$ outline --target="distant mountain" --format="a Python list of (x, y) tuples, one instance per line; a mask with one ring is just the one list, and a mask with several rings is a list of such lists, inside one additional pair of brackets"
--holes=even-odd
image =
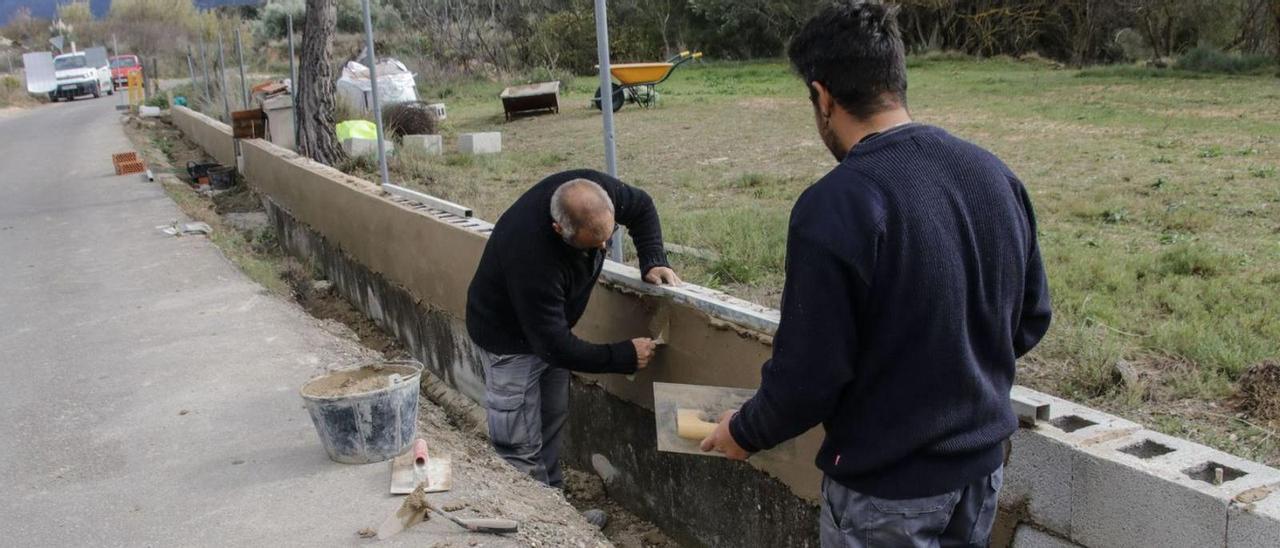
[[(18, 8), (26, 6), (30, 8), (33, 16), (41, 18), (51, 18), (56, 12), (57, 5), (68, 3), (71, 0), (0, 0), (0, 26), (7, 25), (11, 16)], [(208, 9), (223, 6), (249, 5), (262, 3), (262, 0), (194, 0), (195, 5), (201, 9)], [(91, 11), (97, 17), (103, 17), (108, 11), (112, 0), (90, 0)]]

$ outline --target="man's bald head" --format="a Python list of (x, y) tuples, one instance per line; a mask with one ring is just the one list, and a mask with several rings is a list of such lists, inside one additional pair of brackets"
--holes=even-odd
[(614, 205), (607, 192), (598, 184), (589, 180), (580, 178), (571, 180), (559, 186), (552, 195), (550, 210), (555, 229), (568, 244), (581, 249), (602, 247), (612, 233), (614, 226)]

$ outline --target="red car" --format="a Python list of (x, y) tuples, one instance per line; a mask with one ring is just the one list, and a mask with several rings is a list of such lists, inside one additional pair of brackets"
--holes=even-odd
[(111, 79), (115, 88), (121, 88), (127, 86), (129, 74), (135, 72), (141, 73), (143, 69), (138, 57), (135, 55), (128, 54), (115, 56), (110, 58)]

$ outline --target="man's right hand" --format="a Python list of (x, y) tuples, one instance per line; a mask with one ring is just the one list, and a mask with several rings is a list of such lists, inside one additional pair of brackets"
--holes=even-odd
[(653, 358), (657, 344), (653, 339), (641, 337), (643, 338), (636, 338), (631, 340), (635, 348), (637, 359), (637, 369), (644, 369)]

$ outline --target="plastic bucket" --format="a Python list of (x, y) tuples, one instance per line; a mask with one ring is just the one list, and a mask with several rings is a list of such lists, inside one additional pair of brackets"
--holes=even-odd
[(235, 184), (234, 175), (235, 171), (233, 167), (219, 165), (208, 169), (208, 174), (212, 189), (217, 190), (224, 190), (232, 188)]
[(309, 380), (300, 391), (316, 430), (329, 457), (337, 463), (358, 464), (384, 461), (404, 452), (414, 440), (416, 433), (421, 366), (414, 362), (390, 362), (363, 366), (358, 369), (339, 371)]

